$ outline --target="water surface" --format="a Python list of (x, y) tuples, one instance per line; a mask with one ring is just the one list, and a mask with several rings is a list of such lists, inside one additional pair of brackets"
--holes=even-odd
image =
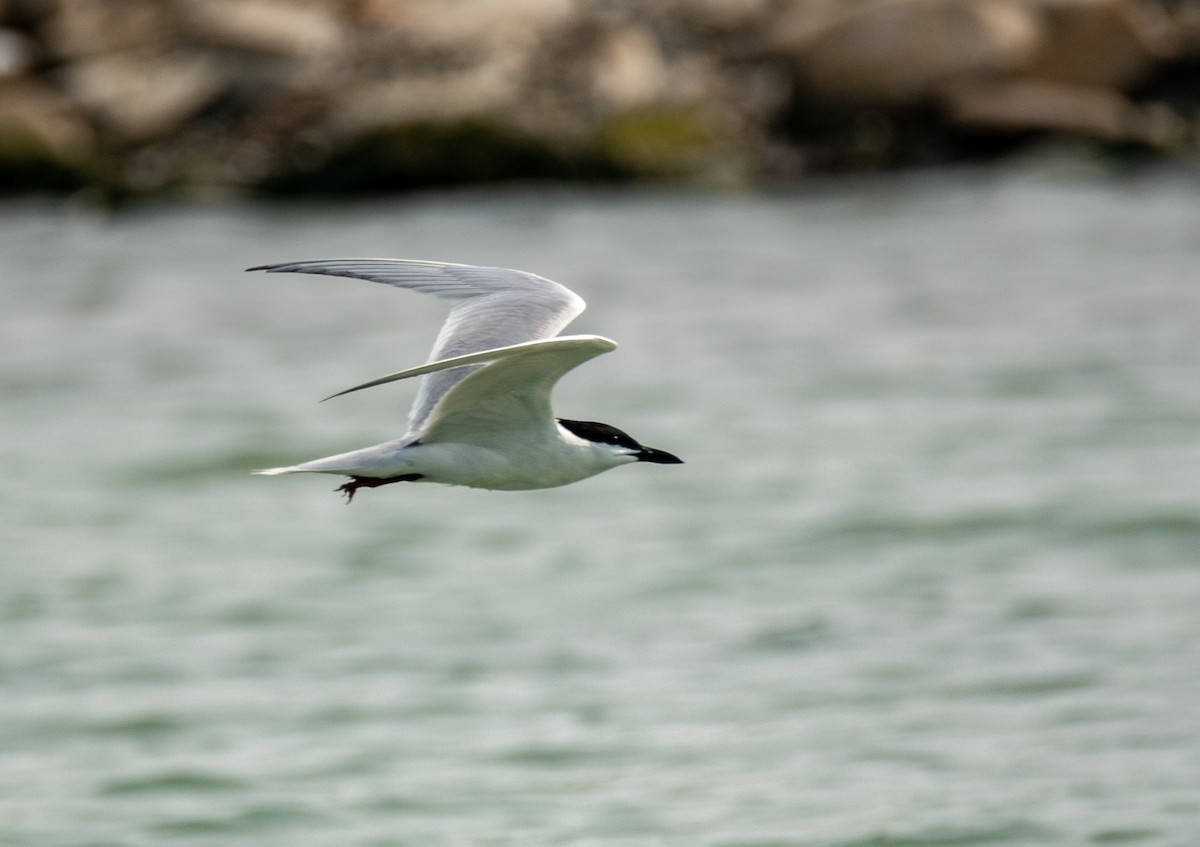
[[(832, 184), (783, 196), (525, 190), (428, 196), (358, 205), (147, 209), (109, 218), (32, 203), (0, 207), (2, 562), (0, 585), (0, 843), (23, 847), (537, 845), (843, 847), (874, 845), (1190, 845), (1200, 836), (1200, 197), (1195, 179), (1169, 172), (1119, 181), (1017, 171)], [(403, 382), (318, 405), (318, 397), (424, 359), (445, 304), (353, 280), (241, 273), (255, 263), (354, 255), (391, 255), (522, 267), (567, 283), (591, 302), (572, 330), (613, 336), (622, 348), (572, 373), (556, 395), (562, 416), (607, 421), (688, 461), (683, 467), (633, 466), (551, 492), (494, 493), (418, 485), (363, 491), (348, 508), (325, 477), (251, 478), (248, 469), (312, 458), (390, 438), (400, 430), (413, 389)]]

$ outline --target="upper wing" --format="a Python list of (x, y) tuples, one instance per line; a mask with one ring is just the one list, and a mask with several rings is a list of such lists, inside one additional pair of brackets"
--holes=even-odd
[(600, 336), (582, 335), (558, 337), (499, 348), (439, 361), (393, 373), (343, 391), (336, 396), (402, 379), (487, 363), (460, 379), (437, 403), (420, 435), (423, 440), (479, 440), (496, 431), (552, 425), (554, 420), (550, 399), (553, 386), (564, 374), (586, 361), (616, 348), (616, 342)]
[(555, 424), (550, 398), (553, 387), (562, 376), (582, 363), (616, 348), (616, 342), (603, 337), (583, 335), (558, 337), (509, 348), (493, 361), (462, 378), (436, 404), (420, 436), (422, 441), (449, 441), (486, 442), (493, 433), (507, 430), (533, 428), (553, 428)]
[[(433, 362), (555, 336), (586, 308), (583, 299), (562, 285), (531, 273), (509, 269), (413, 260), (379, 259), (309, 260), (305, 261), (255, 267), (248, 270), (307, 273), (358, 278), (413, 290), (455, 302), (433, 346), (429, 360)], [(440, 398), (471, 371), (437, 369), (422, 383), (410, 415), (410, 432), (422, 427)]]

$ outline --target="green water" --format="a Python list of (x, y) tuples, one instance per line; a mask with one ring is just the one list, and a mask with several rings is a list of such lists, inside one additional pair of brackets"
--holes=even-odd
[[(109, 218), (32, 203), (0, 207), (0, 468), (0, 844), (17, 847), (563, 845), (586, 847), (919, 847), (923, 845), (1196, 845), (1200, 825), (1200, 183), (1176, 172), (1116, 181), (1026, 170), (825, 186), (786, 196), (521, 191), (434, 196), (341, 207), (150, 209)], [(390, 255), (516, 266), (564, 281), (591, 303), (571, 330), (613, 336), (622, 347), (569, 375), (556, 396), (560, 415), (609, 422), (688, 461), (683, 467), (631, 466), (564, 489), (514, 494), (401, 484), (362, 492), (346, 507), (328, 477), (254, 478), (247, 471), (379, 442), (400, 432), (413, 387), (400, 383), (318, 405), (320, 396), (425, 359), (445, 304), (353, 280), (241, 274), (264, 262), (353, 255)]]

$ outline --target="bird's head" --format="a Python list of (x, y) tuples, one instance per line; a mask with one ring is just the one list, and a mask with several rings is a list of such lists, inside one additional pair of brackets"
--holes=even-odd
[(581, 439), (604, 447), (612, 456), (616, 464), (631, 462), (645, 462), (661, 464), (683, 464), (682, 460), (671, 453), (642, 445), (626, 433), (610, 425), (597, 422), (558, 419), (558, 423), (566, 430)]

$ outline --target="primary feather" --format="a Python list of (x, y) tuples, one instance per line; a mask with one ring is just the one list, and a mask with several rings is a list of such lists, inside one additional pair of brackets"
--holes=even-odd
[[(304, 273), (357, 278), (429, 294), (438, 298), (456, 302), (439, 333), (428, 358), (430, 362), (555, 336), (587, 307), (584, 300), (569, 289), (553, 281), (531, 273), (510, 269), (428, 261), (368, 258), (364, 259), (317, 260), (258, 266), (248, 270)], [(408, 433), (420, 431), (440, 397), (471, 371), (465, 370), (438, 370), (423, 379), (408, 420)]]

